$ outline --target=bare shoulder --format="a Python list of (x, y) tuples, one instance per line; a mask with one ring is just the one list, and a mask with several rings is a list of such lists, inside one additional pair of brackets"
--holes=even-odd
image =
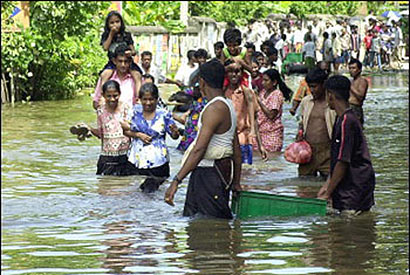
[(223, 102), (219, 100), (218, 100), (209, 105), (206, 109), (205, 112), (214, 116), (218, 116), (227, 112), (229, 112), (229, 109), (227, 105)]
[(368, 83), (367, 79), (363, 77), (359, 77), (354, 84), (357, 88), (361, 89), (365, 89), (365, 91), (368, 87)]

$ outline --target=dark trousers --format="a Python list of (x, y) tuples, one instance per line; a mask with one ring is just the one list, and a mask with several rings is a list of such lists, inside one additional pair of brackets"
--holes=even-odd
[[(197, 214), (216, 218), (231, 219), (233, 218), (229, 205), (230, 187), (225, 184), (229, 181), (230, 173), (231, 172), (224, 168), (228, 165), (222, 165), (220, 171), (224, 178), (223, 179), (215, 167), (198, 167), (193, 170), (190, 177), (186, 195), (186, 199), (184, 207), (183, 216), (193, 216)], [(229, 169), (233, 169), (233, 167), (229, 167)]]

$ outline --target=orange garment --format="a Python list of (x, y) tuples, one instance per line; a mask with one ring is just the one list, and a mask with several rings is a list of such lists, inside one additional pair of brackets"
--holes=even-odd
[(303, 78), (300, 83), (299, 87), (295, 94), (294, 93), (293, 101), (298, 101), (300, 102), (306, 96), (311, 94), (311, 91), (305, 79)]
[(248, 109), (248, 104), (244, 90), (242, 84), (239, 88), (233, 91), (228, 88), (225, 93), (226, 97), (232, 100), (233, 105), (237, 116), (237, 130), (239, 142), (240, 145), (251, 144), (251, 139), (250, 135), (251, 127), (250, 119)]

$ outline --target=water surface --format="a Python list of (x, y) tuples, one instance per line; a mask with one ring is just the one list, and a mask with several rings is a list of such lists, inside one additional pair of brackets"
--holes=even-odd
[[(2, 105), (2, 274), (408, 274), (408, 73), (368, 76), (371, 87), (364, 106), (365, 130), (376, 175), (375, 205), (371, 212), (356, 218), (346, 218), (334, 216), (316, 217), (277, 217), (248, 220), (237, 219), (230, 221), (210, 219), (191, 220), (182, 216), (187, 180), (184, 181), (175, 198), (176, 206), (172, 208), (162, 201), (167, 185), (162, 186), (156, 194), (142, 194), (138, 187), (143, 178), (137, 176), (125, 177), (96, 176), (95, 171), (101, 143), (95, 138), (80, 143), (67, 129), (78, 121), (95, 124), (95, 116), (89, 95), (72, 100), (18, 104), (14, 108)], [(282, 154), (266, 163), (255, 157), (253, 166), (243, 167), (242, 183), (251, 189), (296, 196), (313, 197), (323, 183), (317, 179), (297, 179), (297, 165), (286, 162)], [(285, 146), (292, 142), (297, 130), (297, 120), (289, 114), (290, 103), (285, 103), (283, 119), (285, 127)], [(177, 142), (168, 138), (171, 155), (171, 176), (177, 172), (182, 155), (175, 149)], [(302, 76), (291, 76), (285, 81), (295, 90)], [(163, 97), (169, 96), (170, 87), (162, 87)]]

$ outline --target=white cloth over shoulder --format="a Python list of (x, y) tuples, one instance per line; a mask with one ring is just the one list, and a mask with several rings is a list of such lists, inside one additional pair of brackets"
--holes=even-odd
[(233, 156), (233, 139), (236, 131), (237, 119), (233, 104), (231, 100), (220, 96), (219, 96), (212, 99), (205, 107), (202, 111), (199, 118), (198, 123), (199, 130), (197, 135), (195, 139), (188, 148), (185, 153), (183, 157), (181, 162), (181, 166), (183, 166), (188, 157), (188, 156), (194, 147), (200, 134), (202, 127), (202, 116), (207, 108), (213, 103), (217, 101), (221, 101), (225, 103), (228, 107), (230, 111), (231, 121), (231, 125), (230, 129), (226, 132), (222, 134), (214, 134), (211, 139), (208, 145), (207, 150), (203, 158), (197, 166), (213, 166), (213, 161), (217, 159)]

